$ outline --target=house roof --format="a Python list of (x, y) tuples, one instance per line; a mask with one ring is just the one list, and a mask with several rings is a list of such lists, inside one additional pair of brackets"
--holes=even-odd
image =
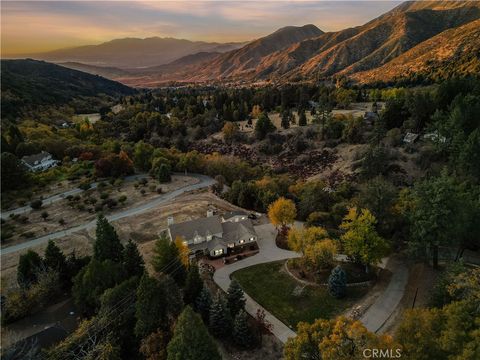
[(255, 236), (256, 234), (255, 229), (254, 231), (253, 225), (250, 219), (246, 219), (238, 222), (228, 222), (222, 223), (223, 230), (223, 234), (222, 239), (227, 242), (232, 242), (236, 241), (245, 236)]
[(186, 240), (189, 240), (195, 237), (197, 234), (201, 236), (211, 235), (221, 233), (223, 232), (222, 224), (219, 216), (212, 216), (210, 217), (201, 218), (185, 222), (170, 225), (169, 228), (172, 239), (174, 239), (178, 236), (182, 237)]
[(238, 216), (246, 216), (248, 215), (244, 212), (242, 211), (231, 211), (222, 215), (223, 219), (227, 220), (233, 217)]
[(43, 151), (42, 152), (32, 155), (22, 157), (22, 161), (31, 166), (32, 166), (36, 165), (36, 162), (41, 162), (43, 159), (48, 157), (52, 155), (47, 152)]

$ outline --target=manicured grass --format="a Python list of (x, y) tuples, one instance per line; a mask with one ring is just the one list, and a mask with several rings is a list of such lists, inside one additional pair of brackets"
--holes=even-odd
[(326, 288), (306, 287), (301, 295), (297, 296), (292, 293), (298, 285), (303, 286), (283, 271), (283, 267), (284, 262), (261, 264), (237, 271), (232, 275), (241, 285), (244, 290), (248, 294), (266, 309), (285, 323), (295, 329), (299, 321), (313, 322), (317, 318), (331, 318), (341, 313), (367, 292), (368, 288), (349, 288), (347, 298), (338, 300), (330, 296)]

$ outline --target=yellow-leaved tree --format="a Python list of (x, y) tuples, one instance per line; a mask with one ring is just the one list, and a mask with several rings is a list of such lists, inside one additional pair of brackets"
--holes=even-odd
[(365, 267), (367, 273), (369, 270), (369, 265), (378, 263), (387, 253), (389, 249), (389, 243), (378, 234), (375, 228), (376, 220), (373, 214), (367, 209), (359, 210), (353, 206), (344, 218), (340, 228), (346, 232), (340, 237), (346, 254), (350, 257), (362, 263)]
[(288, 339), (284, 349), (285, 360), (315, 359), (322, 360), (357, 360), (364, 359), (371, 354), (372, 349), (376, 349), (388, 352), (391, 356), (401, 354), (400, 346), (388, 335), (378, 335), (367, 330), (360, 322), (344, 317), (340, 317), (330, 320), (318, 319), (312, 324), (301, 322), (297, 325), (297, 337)]
[(273, 225), (282, 227), (281, 228), (282, 233), (286, 233), (287, 226), (293, 223), (297, 214), (296, 207), (293, 201), (285, 198), (281, 197), (268, 206), (268, 216)]

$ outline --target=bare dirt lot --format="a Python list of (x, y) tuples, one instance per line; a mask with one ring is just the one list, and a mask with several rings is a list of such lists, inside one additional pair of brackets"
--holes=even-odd
[(96, 189), (90, 189), (80, 194), (44, 206), (40, 209), (9, 219), (5, 222), (14, 226), (15, 234), (1, 245), (10, 246), (24, 241), (91, 221), (96, 217), (96, 213), (101, 211), (105, 214), (112, 214), (118, 211), (135, 207), (159, 197), (158, 188), (164, 193), (198, 182), (194, 177), (177, 176), (173, 175), (170, 183), (161, 184), (153, 179), (148, 179), (147, 183), (138, 181), (114, 184), (104, 183)]
[[(238, 208), (221, 199), (206, 190), (200, 192), (185, 194), (168, 203), (144, 213), (122, 219), (113, 223), (123, 243), (131, 239), (136, 241), (148, 267), (149, 266), (155, 241), (162, 230), (166, 228), (168, 216), (173, 216), (176, 223), (205, 216), (208, 208), (213, 206), (220, 213), (233, 210)], [(87, 231), (81, 231), (55, 241), (65, 254), (75, 251), (77, 255), (86, 255), (91, 253), (95, 235), (95, 227)], [(19, 256), (27, 250), (22, 250), (2, 257), (1, 269), (2, 273), (2, 288), (7, 289), (16, 286), (16, 268)], [(42, 255), (47, 244), (45, 244), (30, 248)]]

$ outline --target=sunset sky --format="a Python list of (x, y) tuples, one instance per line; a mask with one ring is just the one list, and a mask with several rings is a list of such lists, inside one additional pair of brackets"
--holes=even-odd
[(281, 27), (289, 25), (302, 25), (312, 23), (324, 31), (333, 31), (362, 24), (398, 5), (397, 1), (264, 1), (159, 1), (155, 2), (131, 1), (2, 1), (2, 22), (1, 27), (2, 55), (26, 54), (68, 47), (91, 44), (96, 44), (117, 38), (132, 37), (144, 38), (153, 36), (224, 42), (229, 41), (247, 41), (266, 35)]

